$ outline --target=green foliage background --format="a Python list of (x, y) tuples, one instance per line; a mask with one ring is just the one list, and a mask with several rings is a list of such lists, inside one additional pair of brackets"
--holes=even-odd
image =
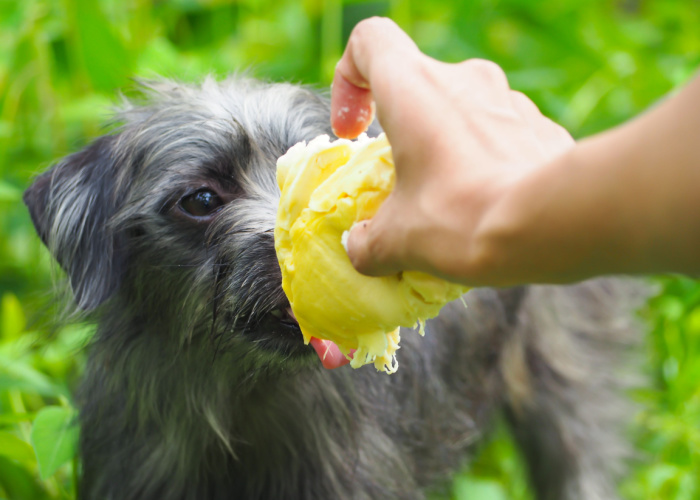
[[(193, 81), (208, 73), (220, 75), (247, 68), (258, 77), (327, 86), (352, 26), (362, 18), (383, 14), (396, 20), (429, 55), (450, 62), (478, 56), (496, 60), (507, 72), (513, 87), (529, 94), (547, 115), (564, 125), (578, 138), (609, 128), (637, 114), (687, 80), (700, 64), (700, 3), (696, 0), (464, 0), (460, 1), (226, 0), (0, 0), (0, 307), (0, 499), (74, 499), (74, 462), (69, 459), (73, 432), (63, 424), (71, 418), (71, 392), (83, 362), (81, 349), (90, 335), (90, 326), (78, 325), (51, 332), (51, 318), (57, 311), (50, 298), (52, 268), (21, 202), (21, 193), (35, 174), (100, 133), (118, 89), (130, 86), (130, 77), (164, 76)], [(630, 435), (640, 453), (621, 489), (625, 499), (699, 499), (700, 495), (700, 288), (694, 280), (675, 277), (658, 277), (661, 293), (643, 313), (650, 324), (644, 368), (652, 387), (631, 395), (642, 404)], [(526, 499), (528, 495), (521, 461), (505, 430), (499, 429), (494, 440), (482, 450), (479, 459), (434, 497), (463, 500)]]

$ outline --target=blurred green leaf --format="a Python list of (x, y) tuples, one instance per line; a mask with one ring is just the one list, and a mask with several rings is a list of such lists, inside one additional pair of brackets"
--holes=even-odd
[(32, 446), (27, 443), (16, 436), (7, 432), (0, 431), (0, 454), (8, 458), (22, 462), (32, 462), (36, 459)]
[(34, 478), (34, 474), (23, 467), (0, 455), (0, 490), (4, 490), (7, 495), (8, 500), (43, 500), (49, 498), (45, 490)]
[(47, 376), (34, 368), (29, 363), (14, 360), (0, 353), (0, 391), (10, 389), (39, 394), (43, 396), (67, 396), (66, 390), (54, 382)]
[(22, 307), (18, 298), (13, 293), (7, 293), (2, 296), (0, 303), (0, 340), (9, 341), (17, 338), (24, 329), (26, 325), (26, 321)]
[(76, 414), (72, 409), (61, 407), (44, 407), (37, 415), (34, 421), (31, 434), (31, 441), (34, 448), (39, 465), (40, 473), (43, 479), (50, 477), (59, 467), (72, 459), (76, 452), (79, 433), (78, 427), (75, 421)]
[(79, 41), (80, 54), (94, 88), (98, 90), (113, 92), (124, 86), (131, 75), (131, 56), (100, 8), (100, 3), (93, 0), (74, 0), (75, 16), (75, 26)]
[(31, 422), (34, 418), (36, 414), (30, 413), (11, 413), (7, 414), (0, 414), (0, 426), (12, 424), (16, 424), (22, 422)]
[[(21, 199), (22, 194), (21, 190), (12, 185), (7, 182), (0, 179), (0, 202), (15, 202)], [(0, 128), (0, 134), (2, 133)]]
[(454, 482), (453, 493), (455, 500), (509, 500), (509, 499), (503, 487), (499, 482), (473, 478), (466, 476), (457, 478)]

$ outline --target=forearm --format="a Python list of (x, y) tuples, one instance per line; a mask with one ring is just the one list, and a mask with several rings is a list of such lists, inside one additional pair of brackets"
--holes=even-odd
[(480, 271), (491, 284), (512, 284), (516, 282), (568, 282), (600, 274), (673, 272), (696, 273), (700, 270), (700, 112), (700, 79), (696, 79), (682, 91), (626, 125), (583, 141), (562, 156), (513, 183), (498, 202), (486, 214), (475, 235)]

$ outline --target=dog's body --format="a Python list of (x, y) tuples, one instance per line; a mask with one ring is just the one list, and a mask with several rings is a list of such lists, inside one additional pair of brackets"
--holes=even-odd
[(448, 476), (464, 461), (500, 411), (504, 412), (526, 457), (538, 498), (552, 500), (612, 499), (625, 448), (619, 436), (625, 408), (615, 368), (621, 352), (637, 334), (633, 312), (642, 295), (635, 284), (608, 278), (569, 287), (523, 287), (506, 290), (474, 290), (465, 296), (468, 308), (457, 302), (428, 324), (426, 338), (403, 331), (398, 373), (388, 376), (368, 367), (325, 371), (287, 313), (288, 303), (282, 291), (272, 235), (278, 196), (274, 163), (291, 145), (329, 131), (327, 102), (304, 88), (235, 79), (193, 87), (168, 83), (152, 84), (148, 104), (127, 104), (118, 116), (122, 128), (67, 158), (37, 180), (24, 196), (39, 233), (68, 275), (77, 305), (95, 315), (98, 325), (78, 399), (81, 411), (82, 498), (93, 500), (150, 499), (424, 499), (424, 488)]

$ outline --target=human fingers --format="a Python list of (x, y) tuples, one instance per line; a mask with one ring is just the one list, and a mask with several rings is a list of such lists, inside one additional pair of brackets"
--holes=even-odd
[(376, 17), (361, 21), (353, 30), (343, 55), (336, 68), (331, 91), (331, 126), (338, 137), (353, 138), (368, 128), (374, 117), (374, 100), (385, 101), (392, 78), (399, 78), (399, 63), (406, 60), (406, 54), (415, 54), (420, 53), (414, 42), (392, 20)]
[(331, 126), (337, 137), (352, 139), (358, 136), (367, 129), (374, 119), (374, 112), (375, 106), (370, 90), (358, 87), (351, 83), (337, 72), (333, 82), (331, 102)]
[[(397, 218), (390, 215), (394, 204), (391, 194), (372, 219), (358, 222), (350, 230), (345, 242), (346, 250), (352, 264), (360, 273), (371, 276), (384, 276), (398, 272), (403, 269), (399, 256), (402, 245), (397, 224)], [(393, 219), (394, 223), (387, 223)]]

